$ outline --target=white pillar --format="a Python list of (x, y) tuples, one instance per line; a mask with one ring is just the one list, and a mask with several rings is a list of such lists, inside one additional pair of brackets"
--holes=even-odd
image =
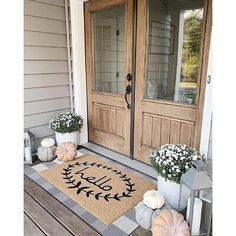
[(87, 113), (87, 108), (86, 79), (85, 58), (85, 54), (84, 31), (84, 12), (83, 1), (75, 0), (70, 0), (71, 22), (72, 41), (73, 69), (74, 93), (74, 99), (75, 113), (81, 115), (84, 121), (84, 125), (81, 131), (79, 140), (79, 144), (83, 144), (88, 142), (88, 136)]

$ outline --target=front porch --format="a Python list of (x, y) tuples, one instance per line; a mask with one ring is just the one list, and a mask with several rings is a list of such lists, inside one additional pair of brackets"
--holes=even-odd
[[(24, 127), (34, 135), (36, 149), (44, 138), (55, 138), (53, 128), (48, 125), (50, 120), (56, 115), (70, 111), (83, 117), (83, 126), (78, 136), (79, 154), (93, 153), (98, 155), (101, 160), (105, 160), (146, 180), (156, 184), (157, 173), (151, 168), (149, 158), (151, 150), (158, 148), (165, 144), (183, 144), (200, 150), (200, 152), (211, 159), (211, 123), (212, 119), (211, 84), (207, 79), (211, 72), (211, 0), (200, 1), (169, 1), (164, 5), (162, 1), (122, 0), (95, 0), (91, 1), (81, 0), (25, 0), (25, 43), (24, 123)], [(151, 233), (140, 228), (135, 218), (135, 206), (130, 207), (124, 214), (112, 223), (107, 225), (103, 223), (85, 208), (39, 175), (38, 171), (45, 170), (60, 163), (56, 160), (41, 163), (37, 160), (32, 166), (25, 165), (25, 225), (30, 224), (25, 229), (25, 234), (31, 235), (32, 229), (36, 234), (63, 235), (147, 235)], [(182, 64), (186, 55), (182, 53), (190, 36), (185, 28), (186, 23), (192, 17), (199, 20), (201, 27), (195, 29), (198, 39), (196, 57), (198, 64), (196, 71), (189, 76), (181, 72), (186, 65)], [(212, 173), (210, 164), (208, 172)], [(41, 213), (45, 217), (38, 217)]]
[[(41, 177), (38, 173), (39, 172), (55, 165), (62, 163), (56, 159), (50, 162), (42, 162), (38, 159), (31, 165), (25, 164), (24, 173), (24, 214), (25, 236), (38, 235), (36, 236), (47, 235), (89, 235), (120, 236), (124, 235), (139, 236), (148, 236), (152, 235), (150, 231), (144, 229), (136, 222), (135, 207), (131, 208), (110, 225), (106, 225), (92, 214), (70, 198), (61, 191)], [(103, 160), (125, 171), (127, 170), (132, 173), (146, 180), (156, 184), (156, 180), (157, 174), (150, 166), (135, 160), (133, 160), (123, 155), (93, 143), (88, 143), (82, 146), (79, 146), (77, 152), (79, 157), (85, 154), (96, 154)], [(208, 167), (208, 173), (212, 178), (212, 164), (210, 160)]]
[[(24, 190), (24, 210), (25, 236), (36, 235), (94, 235), (115, 236), (130, 235), (134, 236), (143, 235), (151, 235), (151, 232), (145, 230), (138, 225), (135, 218), (135, 208), (131, 208), (123, 215), (110, 225), (106, 225), (81, 206), (72, 200), (66, 195), (37, 174), (37, 172), (48, 168), (58, 164), (58, 160), (40, 163), (42, 162), (38, 160), (31, 166), (29, 165), (25, 165)], [(99, 156), (101, 159), (113, 164), (121, 169), (126, 170), (151, 182), (156, 183), (156, 174), (151, 167), (126, 157), (120, 158), (120, 154), (105, 149), (100, 146), (89, 143), (85, 146), (104, 154)], [(81, 155), (89, 153), (94, 153), (85, 148), (80, 147), (78, 151), (78, 155)], [(123, 163), (118, 163), (117, 159), (122, 160)], [(131, 161), (133, 165), (129, 165)]]

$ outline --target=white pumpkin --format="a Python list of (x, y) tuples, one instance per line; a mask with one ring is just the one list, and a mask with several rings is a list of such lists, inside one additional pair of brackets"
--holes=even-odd
[(143, 197), (143, 201), (145, 205), (153, 209), (158, 209), (162, 207), (164, 205), (165, 201), (164, 197), (156, 190), (148, 190), (148, 191), (144, 193)]
[(41, 146), (44, 147), (53, 147), (55, 144), (55, 140), (51, 138), (46, 138), (41, 141)]
[(142, 200), (135, 208), (136, 218), (137, 223), (143, 228), (147, 230), (151, 230), (152, 223), (155, 218), (164, 210), (162, 209), (169, 209), (172, 207), (168, 204), (164, 204), (161, 209), (158, 209), (154, 210), (146, 206)]
[(52, 161), (54, 159), (55, 155), (56, 146), (52, 147), (45, 147), (39, 146), (37, 150), (38, 152), (37, 154), (39, 159), (42, 161)]

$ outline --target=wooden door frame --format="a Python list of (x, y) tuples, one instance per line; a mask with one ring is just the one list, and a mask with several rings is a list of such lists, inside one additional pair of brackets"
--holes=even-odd
[[(88, 0), (70, 0), (71, 22), (71, 27), (72, 53), (73, 74), (74, 94), (74, 105), (75, 113), (82, 115), (84, 119), (84, 126), (80, 134), (79, 144), (81, 145), (88, 142), (88, 136), (87, 113), (87, 100), (86, 79), (85, 60), (85, 56), (84, 33), (85, 35), (84, 26), (84, 3)], [(201, 92), (200, 92), (202, 96), (199, 97), (199, 101), (201, 102), (201, 108), (203, 111), (204, 103), (204, 99), (206, 95), (205, 92), (209, 92), (205, 90), (205, 88), (207, 73), (207, 68), (208, 54), (205, 53), (205, 57), (203, 58), (202, 63), (205, 67), (205, 71), (203, 75), (203, 80), (200, 86)], [(202, 113), (198, 115), (201, 120), (198, 125), (201, 128), (202, 124), (209, 121), (202, 120), (203, 114)], [(209, 48), (210, 40), (210, 36), (209, 39), (205, 44), (205, 48)], [(207, 6), (212, 6), (212, 0), (208, 0)], [(211, 19), (208, 23), (208, 31), (209, 29), (209, 25), (211, 25)], [(208, 124), (207, 127), (210, 132), (210, 127)], [(201, 134), (201, 129), (200, 130), (199, 135)], [(200, 137), (198, 141), (200, 143)], [(203, 145), (208, 145), (206, 144), (200, 144)]]

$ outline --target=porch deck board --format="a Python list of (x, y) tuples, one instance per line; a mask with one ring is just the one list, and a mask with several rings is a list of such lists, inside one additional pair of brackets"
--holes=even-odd
[(24, 207), (25, 211), (30, 217), (35, 222), (37, 222), (37, 225), (44, 231), (46, 235), (57, 236), (71, 236), (72, 234), (65, 228), (51, 215), (38, 203), (32, 199), (32, 197), (26, 192), (24, 192)]
[(38, 224), (34, 224), (36, 223), (30, 219), (26, 213), (24, 213), (24, 235), (27, 236), (45, 236), (45, 235), (37, 225)]
[[(35, 206), (36, 204), (39, 209), (40, 207), (39, 211), (34, 207), (34, 213), (41, 212), (41, 218), (49, 217), (49, 221), (47, 221), (49, 225), (54, 225), (54, 229), (56, 228), (55, 226), (58, 225), (66, 233), (60, 235), (72, 235), (85, 236), (83, 235), (92, 236), (96, 236), (100, 235), (83, 221), (76, 215), (43, 189), (33, 181), (25, 175), (24, 181), (25, 197), (26, 202), (25, 203), (25, 207), (28, 211), (31, 209), (28, 209), (29, 204)], [(36, 217), (35, 221), (41, 220)], [(35, 202), (33, 203), (29, 203), (30, 200)], [(54, 221), (50, 218), (54, 218), (57, 222)], [(45, 225), (42, 225), (42, 228), (45, 228)], [(53, 234), (49, 235), (55, 235), (55, 229)]]
[(152, 236), (152, 232), (144, 229), (142, 227), (138, 227), (132, 234), (131, 232), (131, 236)]

